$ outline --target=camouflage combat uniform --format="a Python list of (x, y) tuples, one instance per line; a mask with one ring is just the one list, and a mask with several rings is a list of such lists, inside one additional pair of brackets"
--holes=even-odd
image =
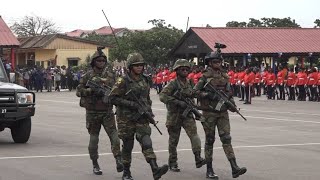
[[(89, 80), (93, 81), (100, 85), (112, 87), (115, 82), (115, 76), (113, 72), (105, 68), (104, 71), (99, 72), (94, 70), (94, 69), (89, 71), (81, 77), (80, 82), (76, 90), (77, 90), (76, 95), (81, 98), (80, 101), (80, 106), (86, 108), (86, 127), (90, 136), (89, 145), (88, 147), (90, 158), (93, 162), (95, 175), (95, 166), (98, 166), (100, 172), (100, 168), (97, 162), (99, 156), (98, 151), (99, 136), (100, 130), (102, 125), (106, 132), (109, 137), (111, 144), (111, 149), (113, 154), (116, 159), (117, 167), (117, 171), (121, 172), (123, 168), (121, 163), (121, 159), (120, 140), (118, 136), (113, 109), (113, 105), (109, 102), (103, 102), (103, 95), (96, 94), (94, 89), (88, 88), (86, 85)], [(92, 56), (96, 58), (97, 53)]]
[(151, 138), (151, 129), (149, 125), (149, 121), (146, 117), (142, 116), (135, 121), (132, 119), (136, 119), (135, 116), (139, 116), (137, 111), (139, 106), (135, 101), (131, 93), (133, 93), (139, 100), (143, 101), (147, 109), (150, 109), (150, 113), (152, 114), (151, 107), (152, 102), (150, 98), (150, 88), (152, 84), (152, 81), (150, 77), (143, 74), (140, 74), (138, 78), (134, 80), (129, 75), (133, 66), (137, 64), (138, 65), (145, 65), (142, 56), (138, 53), (133, 53), (128, 56), (127, 60), (127, 64), (129, 71), (125, 76), (118, 78), (117, 82), (114, 85), (110, 94), (110, 100), (116, 107), (117, 122), (119, 133), (119, 138), (123, 141), (122, 156), (124, 171), (122, 179), (125, 180), (132, 180), (130, 169), (132, 158), (132, 151), (134, 144), (134, 136), (140, 144), (142, 149), (142, 152), (146, 160), (151, 166), (154, 178), (155, 180), (160, 179), (162, 175), (168, 171), (168, 166), (158, 167), (156, 160), (156, 156), (153, 150)]
[[(149, 121), (146, 119), (139, 119), (139, 122), (135, 122), (131, 120), (137, 111), (129, 108), (121, 104), (122, 102), (129, 101), (134, 101), (130, 96), (125, 94), (130, 90), (140, 99), (146, 102), (151, 107), (151, 102), (149, 94), (150, 90), (151, 82), (147, 76), (141, 75), (139, 80), (135, 81), (125, 76), (119, 78), (113, 87), (111, 92), (110, 97), (115, 105), (117, 105), (116, 111), (117, 115), (117, 121), (119, 134), (119, 138), (126, 141), (127, 140), (133, 141), (135, 135), (138, 142), (141, 143), (143, 136), (151, 136), (151, 129), (149, 125)], [(156, 157), (153, 151), (152, 147), (141, 150), (148, 162), (150, 158), (151, 159), (155, 159)], [(122, 158), (124, 164), (131, 164), (131, 152), (123, 150)]]
[[(176, 78), (167, 84), (159, 95), (161, 101), (166, 104), (167, 110), (167, 118), (166, 125), (169, 135), (169, 166), (171, 170), (176, 171), (180, 171), (177, 166), (177, 147), (179, 140), (181, 129), (182, 126), (190, 139), (192, 147), (192, 150), (196, 157), (196, 165), (198, 168), (205, 164), (205, 160), (200, 157), (201, 151), (201, 142), (197, 132), (197, 128), (195, 120), (191, 111), (185, 119), (181, 116), (185, 108), (180, 107), (177, 103), (175, 103), (178, 99), (173, 95), (178, 91), (183, 94), (189, 98), (189, 97), (193, 98), (193, 89), (192, 89), (194, 85), (192, 81), (186, 79), (185, 83)], [(183, 59), (178, 59), (174, 66), (174, 70), (176, 70), (180, 67), (186, 67), (184, 66), (190, 67), (189, 62)]]
[[(206, 97), (198, 96), (200, 103), (200, 107), (203, 111), (203, 115), (205, 119), (205, 122), (202, 122), (206, 137), (205, 146), (205, 157), (207, 161), (207, 177), (212, 175), (212, 179), (217, 178), (212, 169), (213, 145), (215, 141), (215, 130), (217, 126), (219, 138), (222, 143), (223, 149), (227, 158), (230, 162), (232, 170), (232, 174), (234, 178), (238, 177), (246, 172), (246, 168), (239, 168), (236, 163), (235, 156), (231, 142), (230, 127), (229, 117), (228, 113), (228, 109), (224, 103), (219, 111), (214, 108), (218, 105), (220, 99), (217, 97), (213, 100)], [(204, 89), (205, 84), (208, 82), (218, 90), (224, 91), (230, 98), (230, 101), (235, 102), (232, 98), (232, 94), (231, 87), (229, 82), (229, 78), (226, 72), (222, 69), (220, 64), (220, 68), (214, 69), (209, 65), (203, 73), (203, 75), (195, 86), (194, 89), (199, 96), (200, 92), (206, 92)], [(212, 61), (211, 65), (214, 66), (214, 61), (219, 63), (221, 63), (222, 59), (221, 55), (216, 52), (211, 52), (205, 59), (206, 63)]]
[[(212, 161), (213, 144), (215, 140), (215, 128), (217, 127), (220, 139), (223, 144), (223, 148), (226, 155), (228, 159), (235, 158), (234, 152), (231, 144), (230, 127), (229, 117), (227, 109), (224, 104), (220, 111), (210, 110), (208, 107), (210, 106), (215, 108), (219, 101), (211, 101), (206, 98), (200, 99), (200, 106), (203, 111), (203, 115), (206, 120), (202, 124), (206, 135), (205, 154), (207, 161)], [(229, 84), (228, 80), (229, 80), (228, 76), (225, 72), (213, 70), (212, 68), (208, 67), (201, 78), (197, 84), (194, 88), (196, 90), (202, 90), (205, 84), (210, 81), (212, 85), (218, 89), (225, 91), (227, 93), (231, 93)]]

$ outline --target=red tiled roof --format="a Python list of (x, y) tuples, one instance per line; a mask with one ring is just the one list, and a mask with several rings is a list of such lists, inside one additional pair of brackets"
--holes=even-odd
[(51, 34), (49, 35), (44, 35), (29, 37), (23, 38), (19, 38), (19, 40), (21, 44), (20, 49), (40, 48), (46, 48), (47, 45), (51, 43), (54, 39), (59, 38), (66, 39), (79, 42), (92, 44), (102, 46), (107, 46), (98, 42), (85, 39), (77, 37), (71, 37), (66, 35), (60, 34)]
[(316, 28), (210, 28), (192, 27), (191, 30), (195, 33), (213, 50), (216, 42), (222, 43), (227, 45), (227, 48), (223, 49), (223, 53), (275, 53), (279, 52), (286, 53), (297, 53), (320, 52), (320, 29)]
[(91, 30), (84, 30), (79, 29), (69, 32), (64, 33), (68, 36), (73, 37), (81, 37), (81, 36), (83, 33), (88, 34), (92, 32)]
[(113, 29), (114, 33), (116, 34), (122, 31), (128, 29), (126, 28), (112, 28), (111, 30), (111, 27), (109, 26), (104, 26), (98, 29), (92, 30), (83, 30), (79, 29), (69, 32), (64, 33), (68, 36), (75, 37), (81, 37), (82, 34), (89, 34), (94, 32), (95, 33), (99, 35), (113, 35), (112, 30)]
[(14, 35), (11, 31), (10, 29), (1, 17), (0, 15), (0, 46), (5, 47), (19, 46), (20, 44), (16, 37)]
[(113, 29), (113, 31), (117, 30), (114, 28), (111, 29), (111, 27), (109, 26), (105, 26), (103, 27), (102, 27), (98, 29), (94, 30), (95, 33), (101, 35), (112, 35), (112, 30)]

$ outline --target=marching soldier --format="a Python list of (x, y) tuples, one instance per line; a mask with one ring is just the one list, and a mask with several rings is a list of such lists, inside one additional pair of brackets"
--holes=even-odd
[(254, 86), (256, 90), (256, 94), (257, 96), (261, 96), (261, 76), (260, 71), (257, 67), (254, 72), (255, 72)]
[(294, 73), (294, 69), (292, 68), (290, 68), (289, 71), (287, 78), (286, 85), (289, 89), (289, 96), (288, 100), (295, 100), (295, 90), (296, 74)]
[[(274, 100), (275, 98), (275, 94), (276, 96), (275, 92), (277, 92), (275, 88), (276, 88), (275, 85), (276, 77), (275, 79), (275, 74), (273, 73), (271, 68), (269, 68), (268, 71), (268, 75), (266, 79), (267, 91), (267, 95), (268, 99), (272, 99)], [(277, 97), (278, 99), (278, 94)]]
[(209, 92), (204, 89), (205, 84), (209, 83), (215, 87), (219, 90), (223, 91), (230, 96), (231, 100), (233, 100), (228, 75), (222, 70), (221, 63), (222, 59), (221, 55), (218, 51), (209, 53), (205, 58), (205, 63), (208, 65), (201, 78), (194, 88), (198, 97), (200, 101), (200, 106), (203, 111), (203, 115), (205, 120), (202, 124), (206, 135), (205, 142), (205, 156), (207, 163), (207, 172), (206, 174), (207, 178), (218, 179), (217, 175), (214, 173), (212, 165), (213, 145), (215, 141), (215, 130), (217, 126), (219, 136), (222, 143), (223, 148), (227, 158), (230, 162), (232, 173), (233, 178), (236, 178), (245, 173), (248, 170), (244, 167), (240, 168), (237, 164), (233, 148), (231, 144), (230, 125), (228, 111), (227, 107), (224, 105), (222, 105), (219, 111), (210, 107), (215, 107), (218, 105), (219, 99), (211, 100), (207, 97), (213, 92)]
[(263, 95), (266, 95), (267, 93), (267, 77), (269, 76), (268, 72), (268, 68), (265, 68), (262, 73), (261, 77), (262, 81), (261, 79), (261, 84), (263, 87)]
[(305, 88), (307, 80), (307, 74), (305, 73), (305, 69), (303, 68), (301, 68), (297, 75), (296, 83), (295, 84), (297, 87), (299, 91), (298, 100), (299, 101), (306, 101), (306, 90)]
[(313, 67), (311, 70), (310, 74), (308, 76), (307, 85), (309, 89), (310, 93), (309, 97), (309, 101), (315, 101), (317, 100), (316, 95), (317, 97), (317, 86), (318, 78), (318, 74), (317, 70)]
[(245, 100), (244, 104), (251, 104), (251, 89), (253, 78), (251, 74), (250, 68), (247, 68), (245, 72), (246, 72), (245, 76), (244, 77), (243, 85), (245, 88), (244, 87), (245, 91)]
[(240, 93), (241, 99), (238, 101), (244, 101), (245, 95), (245, 88), (243, 84), (244, 78), (246, 74), (244, 68), (242, 68), (244, 67), (240, 68), (240, 72), (238, 74), (238, 82)]
[(175, 96), (175, 93), (181, 93), (189, 98), (193, 98), (193, 89), (194, 84), (192, 79), (187, 79), (188, 74), (190, 70), (190, 64), (187, 60), (183, 59), (178, 59), (173, 66), (173, 70), (177, 72), (177, 78), (169, 82), (167, 86), (166, 85), (160, 94), (160, 101), (166, 104), (167, 110), (167, 119), (166, 124), (169, 135), (169, 167), (171, 171), (178, 172), (180, 171), (177, 161), (177, 147), (179, 140), (181, 129), (183, 127), (191, 141), (192, 149), (195, 157), (196, 167), (199, 168), (203, 166), (207, 162), (201, 156), (201, 142), (199, 136), (197, 132), (197, 128), (195, 120), (191, 111), (186, 117), (182, 117), (182, 113), (183, 113), (187, 106), (186, 102), (179, 99)]
[(277, 74), (276, 83), (279, 89), (280, 97), (279, 96), (280, 100), (285, 100), (285, 96), (284, 83), (285, 78), (286, 74), (285, 74), (283, 69), (280, 65), (278, 69), (279, 69), (279, 70)]
[(117, 106), (117, 121), (119, 132), (119, 136), (123, 143), (122, 155), (124, 168), (122, 180), (133, 180), (130, 169), (132, 157), (132, 151), (134, 144), (134, 136), (142, 147), (142, 152), (147, 162), (150, 164), (154, 179), (157, 180), (168, 171), (168, 165), (165, 165), (158, 167), (155, 154), (153, 150), (152, 141), (150, 136), (151, 134), (151, 129), (149, 125), (149, 119), (143, 115), (136, 120), (135, 117), (140, 106), (136, 101), (138, 99), (144, 103), (152, 115), (150, 93), (150, 89), (152, 82), (149, 76), (143, 74), (145, 63), (141, 54), (137, 53), (130, 53), (127, 59), (128, 73), (124, 77), (120, 77), (114, 85), (110, 94), (110, 101)]
[(116, 128), (114, 115), (113, 110), (113, 105), (109, 102), (103, 102), (104, 92), (98, 89), (92, 88), (87, 87), (86, 85), (89, 80), (96, 82), (102, 86), (106, 85), (111, 87), (115, 82), (115, 78), (114, 73), (110, 71), (106, 71), (107, 58), (100, 48), (91, 57), (91, 63), (92, 70), (83, 75), (84, 76), (80, 79), (80, 83), (77, 87), (76, 96), (81, 97), (80, 102), (80, 106), (86, 108), (86, 126), (88, 130), (90, 137), (88, 149), (93, 165), (93, 173), (101, 176), (102, 172), (98, 163), (98, 148), (99, 136), (100, 130), (102, 125), (108, 135), (111, 142), (111, 149), (114, 156), (116, 160), (116, 167), (118, 172), (123, 172), (123, 166), (121, 160), (120, 142)]

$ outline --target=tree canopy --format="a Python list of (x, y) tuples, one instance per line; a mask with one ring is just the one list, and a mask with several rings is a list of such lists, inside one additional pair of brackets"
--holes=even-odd
[(28, 37), (32, 36), (41, 35), (54, 34), (60, 32), (59, 28), (56, 27), (55, 23), (54, 23), (51, 21), (38, 16), (26, 16), (19, 22), (14, 23), (10, 28), (18, 37)]
[(315, 28), (317, 28), (318, 27), (319, 29), (320, 25), (320, 19), (317, 19), (313, 22), (316, 24)]
[[(118, 45), (114, 38), (104, 41), (106, 37), (101, 37), (100, 42), (105, 42), (109, 41), (112, 47), (110, 50), (109, 57), (111, 61), (117, 61), (126, 60), (129, 53), (137, 52), (140, 53), (148, 64), (153, 66), (161, 64), (169, 64), (171, 58), (167, 56), (169, 52), (179, 40), (183, 35), (183, 31), (174, 27), (170, 24), (166, 25), (165, 20), (161, 19), (155, 19), (147, 21), (153, 25), (151, 29), (143, 31), (135, 31), (129, 32), (125, 35), (121, 37), (117, 37)], [(88, 37), (86, 38), (92, 39), (92, 37)]]
[(249, 23), (245, 22), (231, 21), (226, 24), (226, 27), (285, 27), (300, 28), (300, 25), (296, 23), (294, 19), (289, 18), (291, 17), (283, 18), (267, 18), (265, 17), (260, 19), (249, 18)]

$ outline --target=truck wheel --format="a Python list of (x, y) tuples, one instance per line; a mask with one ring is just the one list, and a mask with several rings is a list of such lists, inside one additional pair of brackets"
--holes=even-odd
[(13, 139), (15, 143), (26, 143), (29, 139), (31, 131), (31, 118), (29, 117), (24, 119), (23, 119), (19, 121), (12, 127), (11, 128), (11, 134)]

